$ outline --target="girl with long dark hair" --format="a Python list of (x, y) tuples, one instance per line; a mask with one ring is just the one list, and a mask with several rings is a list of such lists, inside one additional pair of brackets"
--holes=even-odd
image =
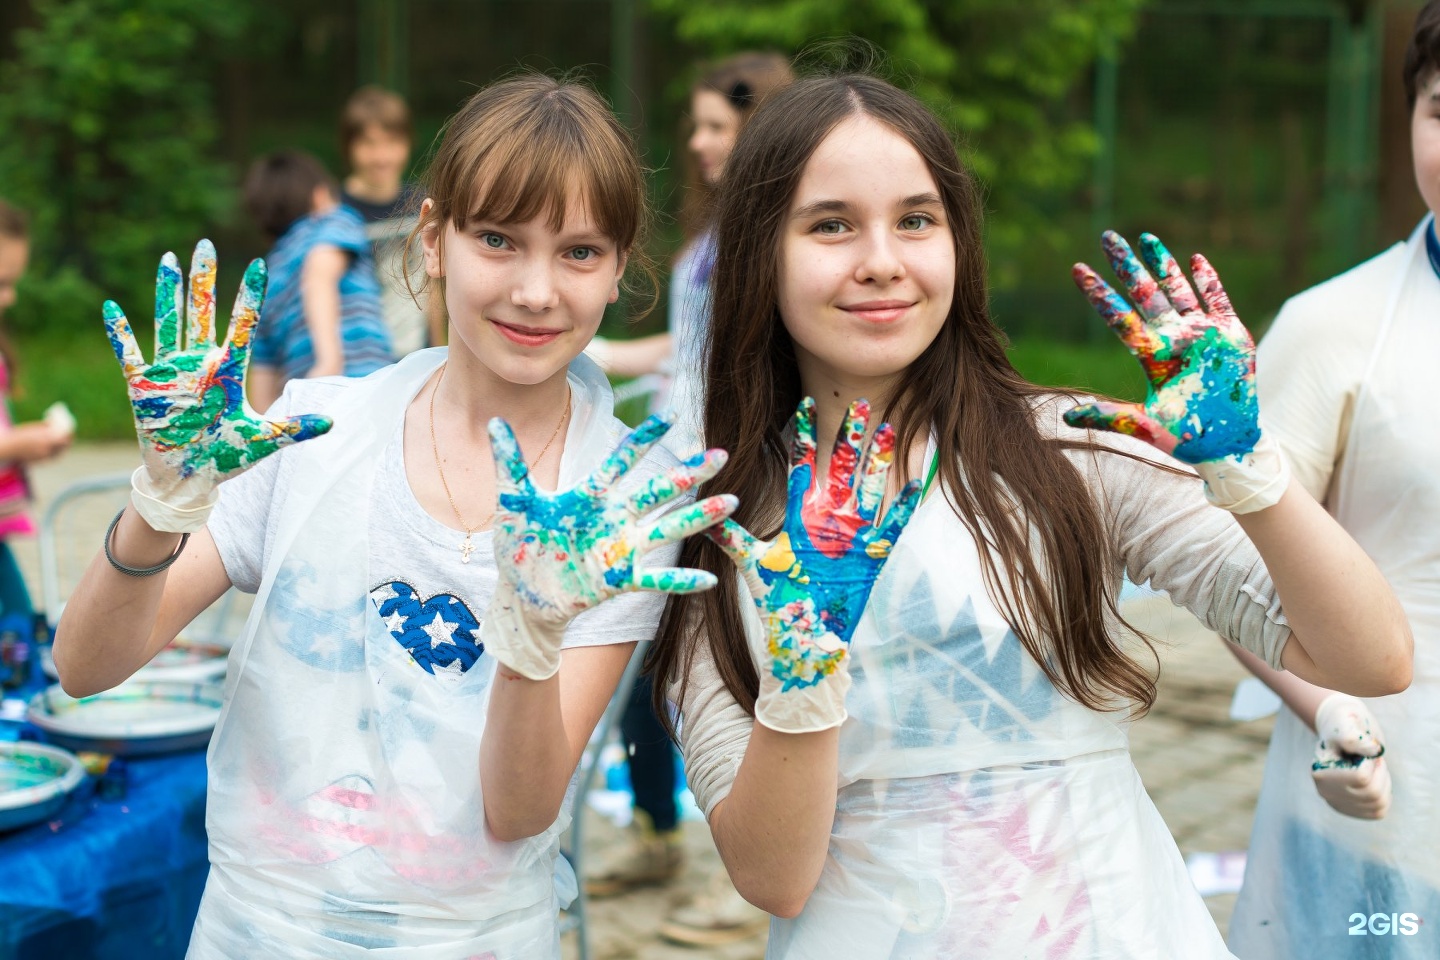
[(1115, 605), (1123, 574), (1163, 589), (1228, 639), (1299, 675), (1360, 694), (1401, 690), (1410, 679), (1410, 637), (1393, 595), (1366, 556), (1290, 477), (1257, 417), (1252, 344), (1207, 261), (1194, 259), (1194, 288), (1157, 239), (1143, 237), (1144, 266), (1121, 237), (1107, 233), (1106, 248), (1135, 308), (1082, 265), (1075, 279), (1146, 369), (1151, 392), (1144, 406), (1091, 401), (1027, 383), (1012, 367), (988, 310), (977, 189), (940, 122), (912, 96), (867, 75), (802, 79), (761, 106), (732, 151), (718, 203), (704, 432), (731, 460), (703, 490), (737, 493), (741, 506), (719, 536), (687, 540), (681, 562), (719, 575), (715, 591), (669, 600), (654, 664), (681, 712), (680, 737), (693, 787), (739, 891), (773, 914), (769, 956), (788, 958), (1228, 957), (1228, 953), (1127, 753), (1126, 720), (1154, 700), (1147, 644), (1127, 629)]

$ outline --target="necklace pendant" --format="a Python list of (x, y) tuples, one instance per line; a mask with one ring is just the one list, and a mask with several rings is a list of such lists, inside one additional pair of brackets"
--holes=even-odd
[(467, 532), (466, 536), (460, 547), (461, 555), (461, 562), (465, 564), (470, 563), (474, 546), (471, 540), (471, 534)]

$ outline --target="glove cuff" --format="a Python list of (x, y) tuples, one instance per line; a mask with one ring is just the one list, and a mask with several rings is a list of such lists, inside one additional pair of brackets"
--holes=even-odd
[(144, 465), (135, 470), (131, 478), (131, 503), (150, 527), (158, 532), (179, 533), (194, 533), (204, 527), (218, 499), (218, 489), (210, 484), (197, 478), (182, 479), (168, 490), (162, 491), (157, 488)]
[(1204, 494), (1211, 504), (1236, 514), (1251, 513), (1273, 506), (1281, 499), (1290, 482), (1290, 469), (1277, 442), (1262, 428), (1260, 439), (1248, 454), (1195, 464), (1194, 468), (1204, 483)]
[(844, 702), (852, 681), (843, 660), (841, 667), (809, 687), (783, 691), (778, 680), (762, 675), (761, 690), (756, 702), (755, 720), (775, 732), (791, 734), (812, 733), (835, 728), (843, 724), (849, 716)]
[(507, 668), (531, 680), (542, 681), (554, 676), (559, 670), (563, 628), (557, 631), (534, 623), (525, 616), (519, 604), (505, 589), (502, 582), (491, 602), (479, 632), (484, 650)]

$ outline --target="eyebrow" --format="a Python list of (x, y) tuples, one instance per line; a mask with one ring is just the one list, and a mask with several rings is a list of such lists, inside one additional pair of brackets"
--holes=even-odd
[[(798, 208), (793, 215), (793, 219), (806, 219), (813, 216), (826, 213), (843, 213), (851, 208), (845, 201), (834, 199), (819, 199), (806, 204)], [(909, 196), (900, 201), (898, 206), (909, 208), (927, 206), (944, 206), (941, 199), (934, 191)]]

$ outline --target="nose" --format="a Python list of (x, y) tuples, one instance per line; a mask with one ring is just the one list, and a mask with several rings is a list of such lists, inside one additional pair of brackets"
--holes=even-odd
[(553, 274), (553, 268), (546, 258), (533, 258), (522, 270), (511, 293), (511, 304), (535, 313), (543, 313), (558, 305), (558, 290)]
[(690, 151), (697, 156), (701, 155), (705, 144), (705, 140), (703, 130), (697, 128), (692, 134), (687, 142), (687, 146)]
[(884, 285), (903, 279), (906, 273), (903, 257), (898, 245), (898, 241), (888, 229), (882, 227), (866, 231), (867, 235), (864, 239), (863, 254), (857, 266), (856, 277), (858, 281)]

